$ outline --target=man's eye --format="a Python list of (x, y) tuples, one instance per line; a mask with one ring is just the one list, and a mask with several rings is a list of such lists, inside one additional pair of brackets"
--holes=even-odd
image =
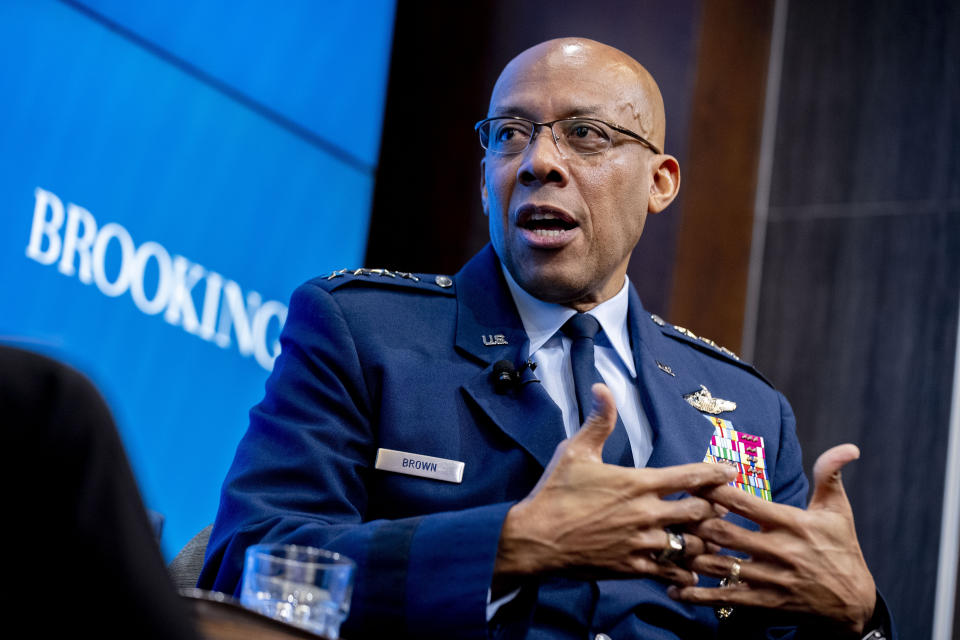
[(604, 137), (602, 131), (595, 126), (584, 123), (579, 123), (572, 127), (569, 133), (570, 136), (582, 139), (588, 139), (592, 137)]
[(495, 137), (496, 140), (502, 142), (508, 141), (518, 134), (517, 130), (514, 127), (506, 126), (499, 129)]

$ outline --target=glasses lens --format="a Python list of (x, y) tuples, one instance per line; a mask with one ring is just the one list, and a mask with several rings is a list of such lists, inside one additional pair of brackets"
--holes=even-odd
[(484, 148), (494, 153), (505, 154), (513, 154), (521, 152), (525, 149), (531, 137), (531, 124), (520, 119), (506, 118), (496, 118), (485, 123), (479, 128), (481, 144)]
[(597, 121), (581, 119), (572, 119), (556, 122), (554, 127), (562, 144), (577, 154), (586, 155), (603, 152), (611, 146), (611, 137), (607, 128)]

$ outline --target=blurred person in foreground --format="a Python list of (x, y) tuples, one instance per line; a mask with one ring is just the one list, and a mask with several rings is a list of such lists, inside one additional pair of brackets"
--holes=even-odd
[(82, 634), (100, 638), (196, 639), (186, 604), (180, 600), (168, 576), (158, 545), (109, 409), (93, 384), (77, 371), (47, 357), (12, 346), (0, 345), (0, 410), (3, 416), (5, 441), (3, 470), (8, 518), (2, 545), (5, 555), (2, 564), (9, 579), (7, 605), (11, 629), (15, 620), (26, 630), (14, 634), (30, 637), (74, 637)]

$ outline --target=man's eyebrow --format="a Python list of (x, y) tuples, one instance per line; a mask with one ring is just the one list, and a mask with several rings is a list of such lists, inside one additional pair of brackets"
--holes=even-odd
[(534, 119), (532, 112), (523, 107), (508, 105), (501, 105), (492, 110), (491, 116), (517, 116), (530, 119)]
[[(517, 116), (537, 121), (536, 114), (524, 107), (512, 105), (501, 105), (493, 109), (490, 116)], [(599, 117), (601, 113), (601, 106), (593, 105), (572, 107), (565, 110), (561, 110), (562, 118), (579, 117)]]
[(583, 106), (570, 108), (569, 110), (562, 112), (566, 114), (564, 117), (597, 117), (601, 114), (602, 110), (599, 105), (591, 105), (589, 106)]

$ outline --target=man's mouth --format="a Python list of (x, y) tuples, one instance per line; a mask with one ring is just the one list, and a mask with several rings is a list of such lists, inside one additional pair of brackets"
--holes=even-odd
[(517, 225), (521, 228), (527, 230), (538, 236), (546, 238), (559, 238), (566, 232), (579, 226), (571, 216), (562, 211), (545, 206), (523, 205), (518, 212)]
[(516, 224), (520, 231), (520, 236), (528, 246), (535, 249), (552, 250), (557, 250), (574, 241), (580, 234), (579, 224), (573, 216), (563, 210), (544, 205), (525, 204), (518, 209), (516, 217)]

